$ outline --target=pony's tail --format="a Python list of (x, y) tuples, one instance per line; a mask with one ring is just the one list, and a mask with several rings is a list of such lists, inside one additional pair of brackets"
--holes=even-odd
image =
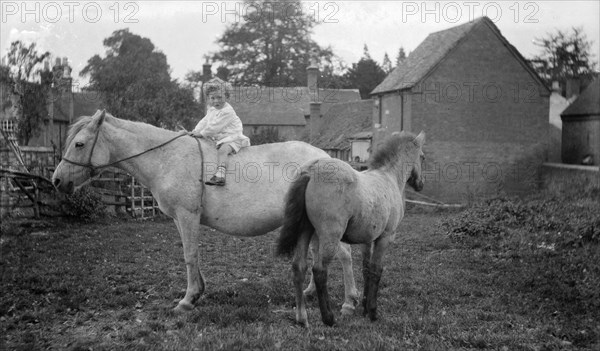
[(299, 178), (293, 182), (286, 195), (285, 203), (283, 224), (277, 244), (277, 254), (283, 256), (291, 256), (296, 248), (300, 236), (304, 231), (315, 230), (307, 215), (305, 203), (305, 195), (307, 186), (311, 178), (309, 172), (302, 172)]

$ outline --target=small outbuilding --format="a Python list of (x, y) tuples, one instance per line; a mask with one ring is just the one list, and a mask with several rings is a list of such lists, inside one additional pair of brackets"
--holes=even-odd
[(600, 78), (596, 77), (573, 103), (566, 108), (561, 115), (562, 125), (562, 162), (569, 164), (600, 165)]

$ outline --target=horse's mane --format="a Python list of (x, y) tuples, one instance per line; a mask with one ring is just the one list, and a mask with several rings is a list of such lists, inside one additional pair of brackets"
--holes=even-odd
[(394, 134), (383, 141), (383, 142), (374, 153), (369, 160), (369, 169), (378, 169), (390, 164), (397, 162), (403, 149), (402, 145), (410, 143), (415, 140), (416, 136), (414, 134), (403, 131), (399, 134)]
[(79, 118), (69, 127), (69, 128), (65, 145), (65, 148), (69, 146), (73, 140), (76, 135), (91, 122), (92, 118), (91, 116), (83, 116)]
[[(69, 146), (73, 140), (76, 135), (83, 129), (88, 126), (97, 115), (101, 111), (99, 111), (93, 116), (81, 116), (74, 122), (70, 126), (67, 134), (67, 138), (65, 148)], [(111, 118), (111, 123), (124, 128), (135, 126), (137, 128), (148, 128), (143, 130), (145, 134), (152, 133), (150, 132), (165, 129), (158, 127), (143, 122), (137, 121), (133, 121), (120, 119), (111, 115), (107, 112), (105, 112), (107, 117)]]

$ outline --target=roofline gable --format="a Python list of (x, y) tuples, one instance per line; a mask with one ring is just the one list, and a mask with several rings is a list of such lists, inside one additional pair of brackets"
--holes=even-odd
[[(483, 16), (478, 19), (474, 19), (475, 24), (460, 37), (456, 41), (448, 51), (433, 65), (429, 69), (421, 78), (400, 89), (393, 89), (375, 92), (377, 87), (369, 94), (372, 96), (382, 95), (390, 92), (410, 90), (433, 74), (438, 67), (443, 62), (460, 46), (473, 31), (476, 28), (482, 24), (480, 23), (485, 23), (488, 27), (502, 43), (513, 57), (519, 62), (536, 82), (544, 88), (546, 94), (549, 96), (551, 91), (534, 69), (529, 65), (527, 61), (520, 53), (501, 33), (495, 24), (487, 17)], [(428, 35), (435, 34), (445, 30), (440, 30), (442, 31), (433, 32)], [(458, 27), (458, 26), (445, 29), (448, 30)], [(428, 39), (426, 38), (421, 44)]]

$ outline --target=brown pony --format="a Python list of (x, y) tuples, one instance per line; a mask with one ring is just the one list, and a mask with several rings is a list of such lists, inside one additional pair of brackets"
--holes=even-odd
[(327, 158), (311, 161), (302, 168), (300, 177), (292, 184), (286, 196), (284, 222), (278, 242), (278, 253), (284, 255), (294, 254), (292, 266), (296, 296), (296, 322), (308, 327), (306, 307), (302, 286), (307, 268), (306, 260), (309, 243), (313, 240), (314, 257), (313, 274), (323, 322), (327, 325), (333, 325), (335, 321), (331, 310), (327, 288), (327, 273), (329, 264), (338, 251), (340, 241), (351, 244), (363, 244), (363, 264), (364, 286), (363, 302), (364, 314), (368, 313), (371, 320), (377, 320), (376, 303), (379, 284), (383, 268), (382, 260), (385, 252), (396, 235), (396, 230), (404, 215), (404, 190), (406, 182), (419, 192), (424, 187), (421, 166), (424, 155), (422, 149), (426, 137), (422, 131), (418, 136), (404, 132), (388, 138), (372, 157), (369, 170), (362, 172), (357, 172), (343, 161)]

